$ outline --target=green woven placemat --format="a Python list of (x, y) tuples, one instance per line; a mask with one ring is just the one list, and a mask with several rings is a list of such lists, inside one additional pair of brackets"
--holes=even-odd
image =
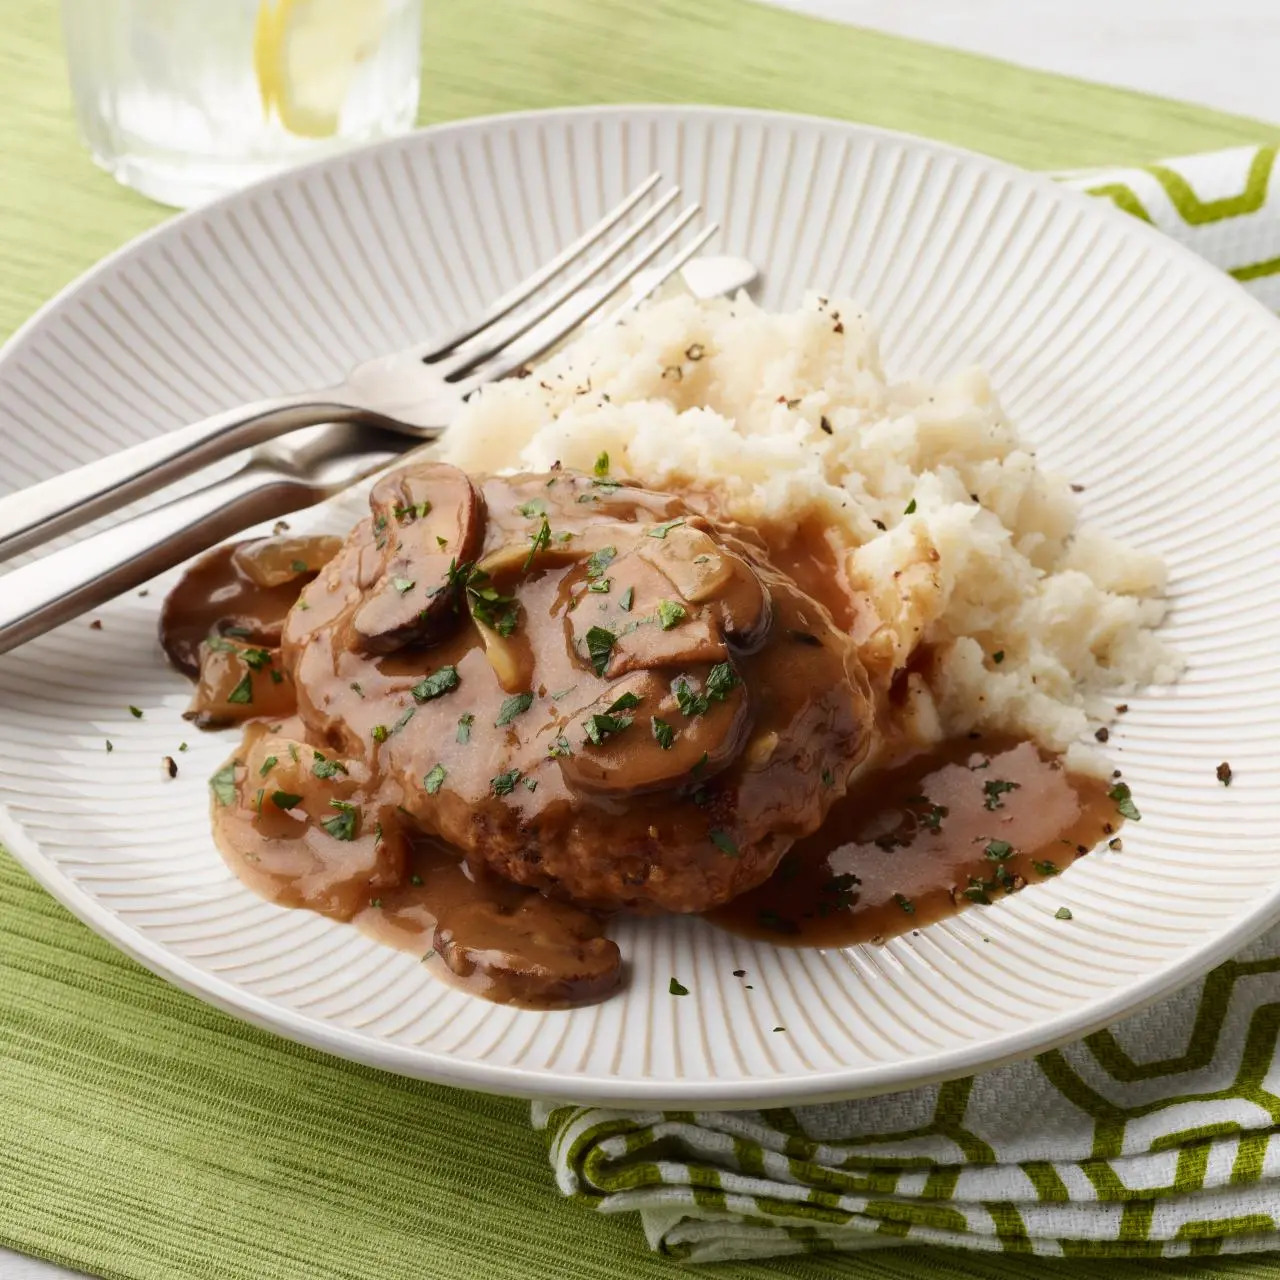
[[(527, 1105), (415, 1083), (340, 1062), (248, 1028), (151, 977), (71, 918), (0, 852), (0, 1243), (105, 1276), (142, 1280), (578, 1280), (670, 1276), (672, 1264), (649, 1255), (635, 1223), (596, 1215), (561, 1200), (552, 1186), (542, 1139), (529, 1130)], [(1139, 160), (1262, 139), (1272, 131), (1255, 122), (1004, 66), (987, 60), (796, 17), (734, 0), (430, 0), (426, 21), (424, 122), (492, 111), (598, 101), (709, 101), (843, 116), (932, 135), (1036, 167), (1065, 167)], [(0, 333), (8, 333), (50, 294), (118, 245), (167, 215), (97, 173), (75, 141), (52, 0), (2, 0), (6, 38), (0, 42)], [(1054, 1275), (1118, 1280), (1149, 1276), (1280, 1276), (1276, 1263), (1254, 1259), (1182, 1264), (1032, 1262), (912, 1250), (883, 1255), (716, 1268), (722, 1278)]]

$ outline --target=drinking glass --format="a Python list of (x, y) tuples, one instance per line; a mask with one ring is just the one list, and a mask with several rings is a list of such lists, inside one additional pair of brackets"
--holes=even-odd
[(80, 131), (96, 162), (127, 184), (163, 203), (186, 208), (303, 160), (406, 131), (413, 126), (419, 98), (421, 0), (62, 0), (62, 16), (71, 83)]

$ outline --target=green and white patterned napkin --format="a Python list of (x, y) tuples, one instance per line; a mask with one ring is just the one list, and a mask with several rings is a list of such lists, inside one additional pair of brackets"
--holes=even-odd
[(1270, 309), (1280, 311), (1280, 183), (1273, 181), (1277, 149), (1276, 145), (1243, 147), (1175, 159), (1141, 167), (1061, 174), (1063, 181), (1092, 195), (1112, 200), (1121, 210), (1149, 222), (1232, 276)]
[[(920, 1243), (1058, 1257), (1171, 1257), (1280, 1249), (1280, 928), (1204, 980), (1145, 1012), (1062, 1050), (945, 1085), (839, 1104), (743, 1113), (636, 1113), (534, 1104), (533, 1122), (550, 1134), (551, 1159), (561, 1191), (607, 1213), (639, 1211), (651, 1248), (695, 1263)], [(1235, 277), (1269, 307), (1280, 310), (1280, 182), (1272, 182), (1276, 146), (1240, 148), (1131, 169), (1071, 173), (1063, 180), (1154, 224)]]

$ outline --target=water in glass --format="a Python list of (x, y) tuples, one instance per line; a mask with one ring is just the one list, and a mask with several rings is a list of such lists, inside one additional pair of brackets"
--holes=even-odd
[(63, 25), (79, 127), (96, 161), (122, 181), (165, 203), (188, 207), (294, 163), (345, 147), (403, 132), (414, 124), (419, 94), (421, 0), (62, 0)]

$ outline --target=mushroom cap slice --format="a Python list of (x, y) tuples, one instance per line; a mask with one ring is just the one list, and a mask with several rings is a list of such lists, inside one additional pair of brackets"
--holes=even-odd
[(483, 498), (463, 471), (444, 463), (423, 463), (397, 470), (378, 481), (370, 495), (375, 546), (382, 554), (375, 581), (360, 583), (366, 593), (351, 622), (357, 645), (369, 653), (388, 654), (411, 644), (424, 644), (441, 635), (458, 614), (457, 567), (474, 559), (482, 544), (485, 518)]
[(565, 733), (573, 753), (557, 757), (563, 780), (575, 790), (620, 796), (698, 785), (729, 765), (740, 751), (751, 725), (749, 698), (740, 678), (720, 697), (706, 699), (705, 710), (686, 716), (674, 689), (681, 680), (696, 697), (706, 689), (706, 670), (701, 677), (642, 671), (614, 683), (604, 695), (578, 713)]
[[(749, 561), (722, 546), (693, 524), (668, 528), (662, 540), (640, 535), (594, 577), (587, 566), (572, 587), (573, 609), (565, 615), (568, 642), (584, 664), (611, 678), (658, 667), (683, 667), (726, 661), (730, 644), (735, 652), (750, 653), (764, 642), (773, 618), (770, 593)], [(614, 635), (602, 665), (598, 629), (594, 646), (589, 633), (600, 628)]]
[(532, 894), (517, 906), (474, 900), (446, 909), (435, 928), (434, 947), (449, 969), (461, 978), (482, 981), (485, 992), (491, 999), (536, 1007), (556, 1007), (599, 999), (612, 993), (622, 982), (622, 962), (617, 944), (605, 937), (599, 919), (584, 911)]

